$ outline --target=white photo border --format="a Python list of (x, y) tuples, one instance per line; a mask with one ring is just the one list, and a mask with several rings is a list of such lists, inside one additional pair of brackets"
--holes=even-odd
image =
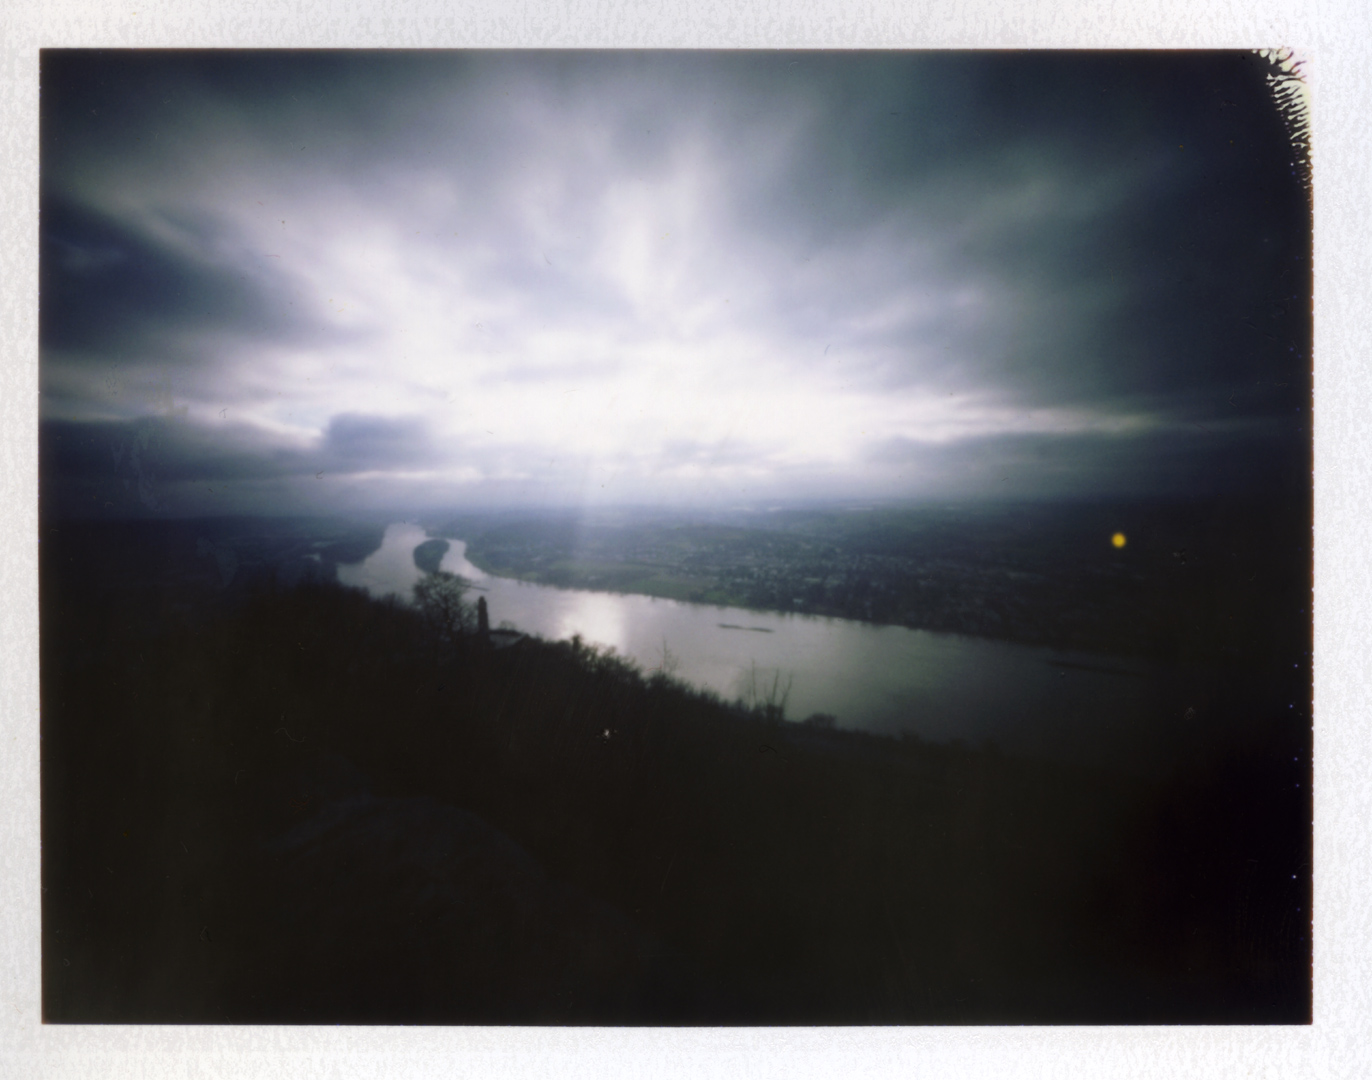
[[(1366, 648), (1372, 573), (1362, 538), (1372, 466), (1372, 428), (1363, 411), (1372, 394), (1367, 354), (1372, 306), (1372, 66), (1367, 60), (1369, 14), (1356, 0), (1253, 1), (1209, 8), (1184, 0), (1129, 5), (1035, 0), (971, 0), (939, 7), (902, 0), (783, 2), (776, 0), (559, 0), (305, 0), (282, 6), (197, 0), (21, 0), (0, 18), (0, 144), (4, 149), (0, 228), (0, 495), (5, 509), (0, 559), (0, 1064), (7, 1075), (43, 1077), (228, 1077), (525, 1076), (784, 1077), (1280, 1077), (1372, 1075), (1372, 848), (1365, 833), (1372, 801), (1372, 741), (1366, 723), (1371, 669)], [(43, 1025), (41, 1021), (37, 569), (37, 258), (39, 49), (59, 47), (291, 47), (1160, 48), (1290, 47), (1301, 57), (1311, 90), (1316, 223), (1315, 984), (1313, 1025), (1297, 1027), (732, 1029), (178, 1027)]]

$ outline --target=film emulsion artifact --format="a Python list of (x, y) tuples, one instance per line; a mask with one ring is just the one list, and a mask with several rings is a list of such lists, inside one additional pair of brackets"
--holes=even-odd
[(40, 499), (44, 1014), (48, 1022), (554, 1024), (1308, 1023), (1311, 997), (1311, 186), (1300, 68), (1281, 53), (45, 52), (41, 67)]

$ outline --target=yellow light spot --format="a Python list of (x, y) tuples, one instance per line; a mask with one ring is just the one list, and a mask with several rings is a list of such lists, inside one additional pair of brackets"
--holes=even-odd
[(1123, 548), (1126, 544), (1127, 540), (1123, 533), (1117, 532), (1111, 537), (1111, 542), (1115, 548)]

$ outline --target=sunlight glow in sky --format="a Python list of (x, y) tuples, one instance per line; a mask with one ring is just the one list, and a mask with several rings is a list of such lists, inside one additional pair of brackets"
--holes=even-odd
[[(1221, 165), (1234, 173), (1225, 197), (1243, 214), (1242, 162), (1220, 162), (1225, 123), (1272, 128), (1255, 76), (1237, 122), (1169, 87), (1190, 74), (1160, 61), (1120, 68), (1121, 93), (1104, 105), (1081, 89), (1100, 82), (1100, 64), (1064, 60), (1049, 92), (1025, 58), (774, 54), (198, 55), (93, 57), (64, 52), (45, 60), (43, 418), (54, 431), (144, 442), (138, 468), (183, 509), (290, 501), (656, 501), (990, 493), (1011, 473), (1027, 491), (1137, 484), (1148, 448), (1190, 440), (1196, 453), (1264, 433), (1280, 406), (1262, 377), (1293, 358), (1259, 337), (1236, 347), (1233, 326), (1264, 314), (1291, 240), (1284, 221), (1213, 215), (1202, 185)], [(1184, 486), (1195, 462), (1169, 458), (1149, 482)], [(1180, 210), (1199, 198), (1208, 217), (1199, 232)], [(1218, 407), (1238, 389), (1244, 409)]]

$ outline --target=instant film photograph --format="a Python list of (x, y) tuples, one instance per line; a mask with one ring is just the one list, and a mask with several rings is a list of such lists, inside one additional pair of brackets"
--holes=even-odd
[(1301, 67), (1284, 52), (47, 51), (41, 61), (39, 457), (43, 1012), (48, 1023), (571, 1025), (1304, 1024), (1311, 1019), (1311, 141)]

